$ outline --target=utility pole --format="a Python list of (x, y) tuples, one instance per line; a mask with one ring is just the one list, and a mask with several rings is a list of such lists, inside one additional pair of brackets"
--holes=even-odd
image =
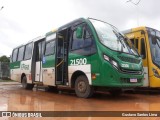
[(136, 1), (138, 2), (133, 2), (133, 0), (129, 0), (125, 2), (129, 3), (127, 2), (129, 2), (135, 5), (136, 6), (137, 14), (137, 26), (139, 26), (139, 7), (138, 6), (141, 1), (142, 0)]

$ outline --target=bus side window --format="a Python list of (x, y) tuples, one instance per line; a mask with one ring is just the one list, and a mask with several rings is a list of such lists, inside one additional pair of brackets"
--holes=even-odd
[(24, 60), (27, 60), (31, 58), (32, 54), (32, 43), (30, 43), (26, 45), (25, 53)]
[(131, 39), (130, 40), (135, 47), (136, 48), (138, 49), (138, 39), (133, 39), (135, 38)]
[(81, 38), (77, 38), (76, 35), (76, 30), (73, 31), (72, 40), (72, 45), (71, 49), (74, 50), (75, 50), (79, 49), (83, 47), (83, 41), (84, 43), (83, 37)]
[(91, 39), (91, 35), (90, 35), (88, 30), (84, 27), (83, 28), (83, 37), (81, 38), (77, 38), (76, 35), (76, 30), (73, 31), (72, 40), (72, 45), (71, 49), (74, 50), (85, 48), (91, 46), (92, 40)]
[(55, 53), (55, 41), (51, 41), (47, 43), (46, 43), (45, 56), (51, 55)]
[(141, 54), (143, 57), (141, 58), (145, 59), (146, 57), (145, 44), (145, 42), (143, 38), (141, 40)]
[(91, 46), (92, 42), (92, 39), (90, 34), (88, 30), (86, 28), (84, 31), (84, 47), (88, 47)]
[(135, 39), (130, 39), (130, 41), (131, 41), (133, 45), (135, 45), (134, 40)]
[(138, 39), (135, 39), (135, 46), (138, 50)]
[(25, 46), (23, 46), (19, 48), (18, 58), (18, 62), (19, 61), (23, 60), (24, 54), (24, 50)]
[(14, 49), (12, 57), (12, 62), (16, 62), (17, 60), (18, 48), (16, 49)]

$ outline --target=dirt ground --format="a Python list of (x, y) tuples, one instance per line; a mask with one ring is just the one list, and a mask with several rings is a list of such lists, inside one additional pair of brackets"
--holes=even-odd
[[(19, 83), (13, 82), (11, 83), (0, 83), (0, 111), (143, 111), (160, 111), (160, 91), (158, 92), (146, 92), (130, 93), (126, 93), (118, 97), (114, 97), (107, 93), (102, 94), (98, 93), (95, 94), (92, 98), (88, 99), (78, 98), (74, 93), (70, 93), (66, 91), (64, 92), (46, 92), (42, 90), (34, 91), (36, 90), (24, 90)], [(0, 117), (0, 120), (22, 120), (20, 119), (29, 120), (36, 120), (34, 119), (44, 120), (48, 119), (53, 120), (63, 120), (61, 119), (70, 120), (101, 120), (99, 119), (108, 120), (121, 120), (119, 119), (126, 120), (151, 120), (149, 119), (156, 120), (160, 120), (160, 116), (159, 118), (153, 117), (118, 117), (74, 117), (70, 116), (72, 117), (57, 117), (51, 118), (52, 117), (34, 118), (30, 118), (4, 117)], [(62, 115), (63, 116), (63, 112)]]

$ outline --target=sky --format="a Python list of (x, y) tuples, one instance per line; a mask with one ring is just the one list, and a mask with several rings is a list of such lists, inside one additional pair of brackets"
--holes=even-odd
[[(160, 0), (141, 0), (137, 6), (130, 2), (125, 2), (128, 0), (0, 0), (0, 9), (3, 5), (4, 8), (0, 10), (0, 56), (5, 55), (10, 57), (13, 48), (33, 39), (46, 33), (63, 25), (73, 20), (81, 17), (85, 17), (85, 18), (89, 17), (99, 19), (109, 23), (115, 26), (120, 30), (124, 30), (139, 26), (146, 26), (154, 28), (160, 31), (160, 11), (159, 7), (160, 3)], [(132, 0), (132, 2), (136, 3), (140, 0)]]

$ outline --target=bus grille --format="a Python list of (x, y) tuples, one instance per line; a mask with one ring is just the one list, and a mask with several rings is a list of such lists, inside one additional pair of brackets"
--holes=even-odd
[(137, 63), (140, 63), (140, 60), (132, 58), (125, 57), (121, 56), (118, 56), (119, 59), (125, 62), (135, 63), (139, 64)]
[(120, 68), (120, 71), (127, 74), (136, 74), (134, 75), (138, 74), (138, 75), (142, 74), (142, 71), (131, 70)]
[[(121, 78), (121, 82), (124, 83), (131, 83), (130, 80), (130, 78)], [(142, 81), (142, 79), (137, 79), (137, 82), (135, 83), (141, 83)]]

